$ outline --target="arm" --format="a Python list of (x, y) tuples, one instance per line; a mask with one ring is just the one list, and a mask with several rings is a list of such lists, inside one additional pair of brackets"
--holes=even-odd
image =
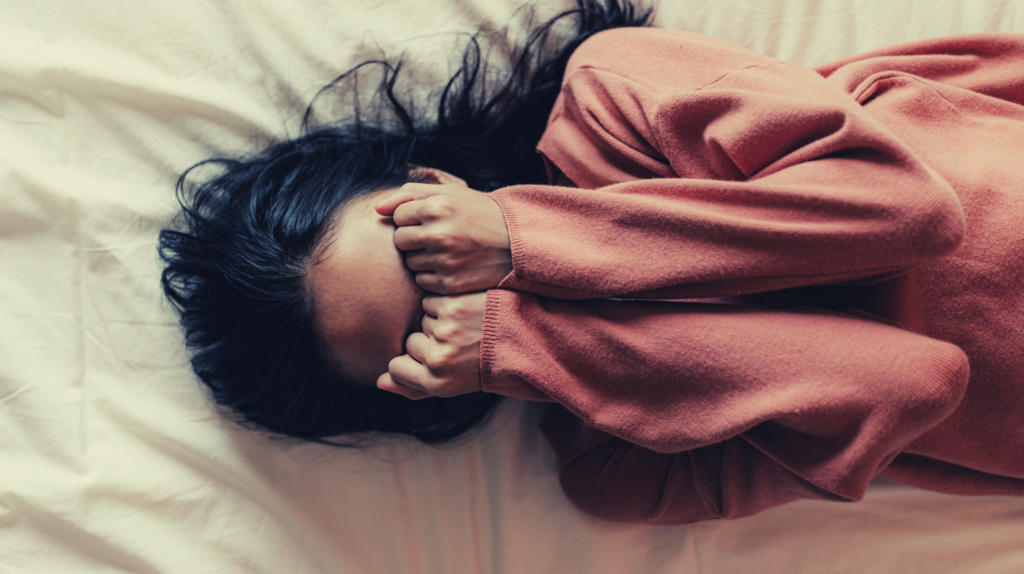
[(541, 430), (553, 448), (559, 461), (559, 480), (566, 495), (581, 511), (601, 519), (622, 522), (677, 525), (712, 519), (730, 519), (748, 516), (775, 506), (802, 499), (849, 501), (861, 497), (846, 498), (820, 488), (783, 467), (741, 437), (736, 437), (711, 445), (678, 453), (660, 453), (623, 440), (588, 425), (560, 406), (553, 406), (541, 423)]
[[(966, 356), (956, 346), (867, 320), (837, 314), (647, 301), (565, 301), (494, 289), (488, 295), (480, 350), (482, 390), (511, 396), (559, 403), (590, 430), (578, 437), (548, 434), (570, 480), (576, 496), (599, 501), (625, 489), (647, 501), (634, 508), (653, 508), (662, 499), (667, 506), (657, 511), (684, 521), (723, 516), (743, 516), (795, 498), (860, 499), (869, 481), (909, 442), (945, 418), (960, 402), (969, 375)], [(654, 464), (639, 484), (632, 459)], [(682, 491), (664, 486), (674, 481), (695, 482)], [(685, 514), (692, 507), (704, 508), (702, 516)], [(594, 435), (613, 442), (606, 446), (593, 442)]]
[(514, 271), (497, 286), (565, 299), (619, 296), (662, 298), (717, 297), (823, 283), (885, 279), (955, 250), (964, 232), (963, 214), (954, 191), (847, 94), (809, 69), (775, 61), (731, 45), (693, 35), (661, 31), (624, 30), (602, 33), (580, 47), (572, 63), (539, 150), (583, 190), (552, 186), (525, 185), (499, 189), (489, 196), (500, 204), (508, 227)]
[(1021, 62), (1024, 57), (1024, 34), (996, 33), (960, 35), (920, 40), (874, 50), (816, 67), (816, 71), (852, 94), (858, 93), (858, 100), (868, 97), (863, 88), (870, 85), (870, 79), (876, 74), (896, 71), (987, 95), (1024, 106), (1024, 74), (1019, 73)]

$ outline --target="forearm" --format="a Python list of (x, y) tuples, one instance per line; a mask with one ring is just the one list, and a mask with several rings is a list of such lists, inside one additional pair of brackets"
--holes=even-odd
[(638, 47), (626, 42), (598, 42), (581, 47), (580, 65), (567, 79), (538, 150), (583, 190), (557, 186), (517, 186), (493, 191), (508, 224), (514, 271), (499, 287), (568, 299), (613, 297), (686, 298), (728, 296), (806, 285), (888, 277), (955, 251), (964, 233), (964, 213), (952, 188), (846, 93), (812, 71), (691, 35), (654, 34)]
[(481, 348), (482, 390), (525, 398), (539, 396), (559, 403), (589, 425), (623, 440), (663, 454), (691, 451), (739, 436), (801, 478), (839, 496), (851, 497), (898, 449), (946, 417), (959, 403), (967, 382), (967, 357), (955, 346), (867, 320), (821, 312), (768, 310), (716, 305), (629, 301), (564, 301), (493, 289), (488, 296)]
[(552, 408), (541, 424), (541, 429), (558, 457), (560, 484), (567, 497), (583, 512), (602, 519), (621, 522), (675, 525), (713, 519), (729, 519), (752, 515), (769, 508), (800, 499), (819, 499), (845, 501), (860, 499), (868, 480), (842, 497), (817, 486), (785, 468), (740, 437), (681, 453), (659, 453), (628, 442), (591, 427), (564, 409), (556, 406)]

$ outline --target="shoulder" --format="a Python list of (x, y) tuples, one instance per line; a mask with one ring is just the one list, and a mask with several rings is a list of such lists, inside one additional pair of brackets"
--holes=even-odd
[(672, 84), (675, 89), (684, 88), (698, 89), (730, 71), (774, 60), (745, 48), (722, 40), (691, 32), (650, 28), (618, 28), (600, 32), (583, 42), (574, 52), (568, 63), (565, 75), (566, 82), (581, 72), (592, 71), (609, 73), (656, 89), (661, 85)]

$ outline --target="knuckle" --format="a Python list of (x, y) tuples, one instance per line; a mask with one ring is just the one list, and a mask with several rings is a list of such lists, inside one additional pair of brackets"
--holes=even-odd
[(423, 213), (425, 217), (436, 220), (449, 218), (452, 214), (453, 209), (446, 196), (435, 196), (425, 203), (423, 207)]
[(445, 346), (441, 352), (441, 357), (445, 365), (451, 365), (454, 363), (457, 356), (457, 349), (452, 346)]
[(424, 363), (429, 370), (433, 372), (443, 368), (444, 366), (435, 352), (429, 351), (424, 355)]
[(457, 268), (457, 262), (455, 258), (449, 254), (445, 254), (437, 258), (436, 265), (437, 270), (447, 272), (451, 272)]
[(452, 313), (454, 305), (453, 300), (449, 299), (442, 299), (438, 305), (439, 317), (442, 315), (446, 317), (450, 317)]
[(428, 256), (423, 254), (418, 254), (412, 258), (407, 258), (406, 263), (410, 268), (418, 272), (422, 272), (431, 271), (433, 267)]
[(449, 314), (450, 319), (456, 321), (460, 321), (465, 320), (468, 316), (468, 311), (465, 306), (461, 305), (454, 305)]
[(423, 218), (429, 220), (437, 219), (438, 215), (435, 203), (431, 201), (424, 201), (423, 205), (420, 208), (420, 212)]
[(434, 331), (435, 339), (446, 341), (449, 341), (458, 334), (456, 326), (447, 321), (441, 321), (435, 326)]
[(425, 360), (428, 366), (431, 370), (438, 369), (443, 369), (450, 366), (453, 358), (453, 353), (451, 348), (446, 345), (442, 345), (433, 347), (426, 355)]
[(455, 230), (448, 229), (437, 232), (436, 242), (442, 247), (449, 250), (456, 248), (462, 244), (462, 234)]
[(410, 250), (414, 248), (414, 243), (411, 232), (404, 227), (400, 227), (394, 234), (393, 241), (397, 248), (404, 251)]
[(454, 212), (455, 204), (452, 197), (448, 195), (438, 195), (434, 196), (437, 202), (435, 202), (444, 213), (449, 215)]
[(453, 275), (442, 275), (437, 281), (441, 292), (445, 295), (453, 295), (459, 293), (459, 278)]
[(415, 281), (417, 285), (426, 290), (436, 293), (438, 289), (437, 282), (434, 274), (430, 273), (417, 273), (415, 277)]

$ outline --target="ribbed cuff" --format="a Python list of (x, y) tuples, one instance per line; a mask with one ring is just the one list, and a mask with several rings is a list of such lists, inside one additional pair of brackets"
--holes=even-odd
[(506, 201), (506, 196), (500, 189), (490, 193), (489, 197), (497, 203), (502, 211), (509, 236), (510, 249), (512, 258), (512, 265), (513, 269), (496, 287), (500, 289), (515, 289), (519, 280), (517, 270), (522, 269), (525, 245), (522, 239), (518, 222), (515, 212)]
[(480, 369), (481, 391), (521, 399), (543, 402), (555, 402), (548, 395), (537, 389), (513, 373), (502, 372), (498, 349), (502, 332), (502, 317), (513, 312), (508, 309), (516, 306), (519, 294), (509, 290), (494, 289), (487, 291), (480, 346)]

